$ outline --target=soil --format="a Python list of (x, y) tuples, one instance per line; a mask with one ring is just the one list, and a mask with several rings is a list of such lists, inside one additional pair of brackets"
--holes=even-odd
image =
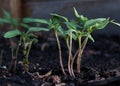
[[(11, 59), (11, 51), (9, 47), (9, 41), (3, 38), (0, 38), (0, 50), (4, 49), (2, 61), (2, 66), (0, 70), (0, 86), (120, 86), (120, 36), (116, 35), (109, 36), (103, 35), (98, 35), (93, 37), (96, 39), (94, 43), (90, 41), (88, 43), (83, 54), (82, 61), (81, 69), (81, 73), (77, 75), (76, 68), (76, 64), (74, 64), (74, 70), (77, 78), (73, 78), (69, 76), (69, 74), (65, 77), (62, 73), (59, 64), (58, 53), (56, 41), (53, 37), (43, 38), (44, 37), (39, 37), (39, 41), (37, 44), (33, 44), (30, 54), (29, 59), (30, 71), (28, 72), (24, 72), (22, 58), (22, 51), (20, 50), (19, 52), (17, 65), (17, 69), (15, 73), (13, 73), (13, 71), (8, 70), (10, 65)], [(66, 72), (67, 72), (67, 56), (68, 52), (65, 43), (63, 39), (59, 39), (61, 40), (63, 61)], [(73, 48), (73, 54), (77, 48), (77, 43), (74, 43)]]

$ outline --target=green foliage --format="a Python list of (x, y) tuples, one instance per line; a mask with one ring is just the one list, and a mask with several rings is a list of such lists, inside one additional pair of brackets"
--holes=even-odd
[[(26, 71), (30, 70), (29, 69), (29, 67), (28, 56), (31, 49), (32, 44), (37, 42), (37, 40), (38, 42), (37, 37), (34, 33), (34, 32), (43, 31), (49, 31), (49, 29), (42, 27), (32, 27), (27, 23), (32, 23), (36, 22), (36, 24), (42, 24), (40, 23), (45, 24), (47, 23), (48, 25), (48, 21), (43, 19), (26, 18), (23, 18), (21, 23), (19, 24), (19, 21), (15, 18), (12, 18), (9, 12), (8, 12), (4, 10), (3, 9), (4, 17), (2, 18), (0, 18), (0, 23), (2, 24), (6, 23), (4, 24), (10, 24), (12, 26), (12, 30), (8, 31), (5, 33), (4, 33), (3, 37), (6, 38), (10, 38), (10, 39), (15, 37), (18, 36), (20, 37), (19, 40), (18, 46), (16, 52), (16, 57), (17, 59), (17, 54), (19, 49), (19, 45), (20, 46), (22, 45), (24, 49), (23, 50), (23, 54), (24, 56), (23, 61), (25, 65)], [(19, 30), (19, 25), (21, 26), (22, 27), (27, 29), (24, 31)]]
[(23, 22), (26, 23), (35, 23), (33, 22), (37, 23), (48, 24), (48, 21), (44, 19), (40, 19), (28, 18), (23, 18)]
[[(18, 36), (20, 37), (19, 40), (17, 52), (18, 52), (19, 46), (21, 46), (22, 45), (24, 49), (23, 50), (23, 54), (24, 56), (23, 61), (25, 65), (25, 67), (27, 71), (29, 70), (29, 66), (28, 57), (32, 44), (32, 43), (36, 43), (38, 40), (37, 41), (37, 37), (34, 33), (36, 32), (43, 31), (50, 31), (50, 30), (54, 31), (58, 46), (59, 56), (61, 68), (63, 72), (64, 75), (66, 75), (66, 74), (63, 67), (62, 58), (61, 46), (59, 38), (59, 35), (63, 37), (65, 39), (67, 47), (69, 52), (68, 57), (68, 68), (70, 76), (75, 76), (73, 70), (73, 64), (76, 57), (77, 59), (77, 70), (79, 74), (80, 72), (80, 67), (81, 57), (84, 49), (88, 41), (88, 39), (92, 40), (93, 42), (95, 41), (93, 37), (92, 36), (92, 32), (95, 30), (103, 29), (104, 28), (110, 23), (112, 23), (118, 26), (120, 26), (120, 24), (111, 20), (108, 18), (103, 18), (89, 19), (86, 17), (82, 15), (79, 15), (79, 14), (75, 8), (74, 9), (74, 14), (76, 18), (74, 19), (69, 20), (68, 18), (60, 15), (51, 13), (50, 15), (53, 16), (49, 19), (45, 19), (29, 18), (24, 18), (23, 17), (22, 22), (18, 23), (20, 22), (15, 18), (12, 18), (9, 12), (3, 10), (4, 17), (2, 18), (0, 18), (0, 24), (9, 24), (11, 25), (13, 29), (9, 31), (4, 34), (4, 38), (12, 38)], [(77, 41), (78, 43), (78, 49), (74, 55), (72, 52), (73, 40)], [(25, 31), (23, 31), (19, 30), (19, 25), (23, 28), (25, 28)], [(44, 27), (40, 26), (43, 24), (47, 26)], [(29, 25), (32, 23), (34, 26)], [(17, 57), (17, 54), (16, 55)]]
[(64, 20), (67, 22), (68, 20), (66, 17), (56, 14), (51, 13), (52, 16), (63, 19)]
[(113, 20), (109, 22), (112, 23), (120, 27), (120, 23), (114, 22)]
[(106, 27), (109, 22), (109, 19), (103, 18), (98, 18), (96, 19), (91, 19), (85, 22), (84, 27), (85, 28), (99, 29), (101, 29), (105, 28), (105, 25)]
[(48, 28), (36, 27), (30, 27), (28, 31), (28, 32), (32, 32), (45, 31), (49, 31), (49, 29)]
[(11, 17), (10, 13), (3, 9), (2, 9), (4, 16), (4, 18), (10, 20), (11, 18)]
[(18, 29), (16, 29), (14, 30), (9, 31), (4, 34), (4, 38), (11, 38), (15, 37), (22, 34), (21, 33)]

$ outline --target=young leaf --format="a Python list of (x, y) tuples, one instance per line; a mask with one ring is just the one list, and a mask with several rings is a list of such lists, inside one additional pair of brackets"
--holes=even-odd
[(89, 18), (82, 16), (84, 15), (80, 15), (80, 16), (77, 20), (80, 24), (81, 25), (83, 26), (88, 19)]
[(109, 22), (109, 20), (107, 18), (105, 21), (98, 23), (96, 23), (94, 27), (97, 29), (102, 29), (106, 27)]
[(4, 16), (5, 19), (10, 19), (11, 17), (10, 13), (3, 9), (2, 9)]
[(120, 26), (120, 23), (119, 23), (112, 21), (110, 22), (118, 26)]
[(76, 18), (77, 16), (77, 21), (81, 24), (79, 25), (84, 25), (84, 24), (88, 19), (89, 18), (82, 16), (84, 15), (79, 15), (76, 9), (74, 7), (74, 11)]
[(68, 19), (66, 17), (56, 14), (55, 14), (51, 13), (50, 15), (60, 18), (64, 19), (67, 23)]
[(48, 25), (48, 28), (54, 30), (58, 30), (59, 26), (61, 26), (61, 23), (58, 17), (54, 16), (48, 21), (50, 21)]
[(49, 21), (44, 19), (40, 19), (28, 18), (23, 18), (23, 22), (26, 23), (34, 23), (32, 22), (39, 23), (48, 24), (49, 22)]
[(85, 26), (84, 24), (84, 28), (88, 28), (95, 25), (96, 24), (98, 24), (102, 22), (108, 20), (105, 18), (96, 18), (98, 19), (93, 19), (86, 21)]
[(28, 24), (23, 23), (21, 23), (21, 26), (27, 29), (31, 28), (30, 27)]
[(29, 28), (28, 32), (32, 32), (45, 31), (49, 31), (49, 29), (48, 28), (36, 27), (32, 27), (30, 28)]
[(74, 12), (76, 17), (79, 18), (80, 16), (75, 8), (74, 7)]
[(60, 32), (60, 35), (64, 36), (65, 35), (65, 31), (60, 25), (58, 28), (59, 34)]
[(77, 22), (73, 20), (69, 21), (71, 22), (65, 22), (65, 23), (69, 30), (70, 29), (75, 29), (80, 26), (77, 25)]
[(93, 37), (92, 38), (91, 34), (89, 34), (88, 37), (93, 43), (95, 41)]
[(12, 18), (12, 24), (16, 27), (18, 27), (18, 20), (16, 18)]
[(21, 34), (22, 33), (18, 30), (17, 29), (9, 31), (4, 34), (4, 38), (11, 38)]
[(74, 33), (72, 33), (72, 37), (75, 41), (77, 39), (77, 35)]
[(72, 29), (68, 29), (70, 30), (65, 31), (65, 35), (68, 36), (70, 36), (72, 32), (72, 38), (75, 40), (77, 39), (76, 30)]
[(9, 23), (10, 23), (10, 20), (6, 19), (4, 19), (0, 18), (0, 24)]

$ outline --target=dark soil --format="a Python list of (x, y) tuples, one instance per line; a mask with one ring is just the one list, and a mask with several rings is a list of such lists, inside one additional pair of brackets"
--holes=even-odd
[[(56, 40), (53, 38), (45, 38), (39, 37), (39, 41), (37, 44), (33, 44), (30, 54), (29, 59), (30, 68), (30, 72), (27, 73), (23, 71), (22, 52), (20, 49), (18, 58), (17, 67), (16, 73), (11, 72), (13, 71), (8, 71), (9, 65), (10, 67), (11, 57), (11, 52), (9, 46), (9, 41), (5, 39), (1, 38), (0, 41), (0, 48), (1, 50), (4, 49), (3, 57), (2, 66), (0, 70), (0, 86), (120, 86), (120, 36), (114, 35), (113, 36), (99, 35), (100, 36), (95, 36), (95, 41), (93, 44), (90, 40), (88, 43), (85, 49), (82, 59), (81, 74), (77, 74), (76, 69), (74, 70), (76, 75), (76, 78), (72, 78), (68, 75), (66, 78), (62, 73), (59, 64), (58, 54)], [(65, 44), (63, 39), (61, 39), (62, 48), (62, 52), (63, 62), (65, 67), (66, 73), (67, 71), (67, 56), (68, 52)], [(73, 54), (77, 48), (77, 43), (74, 43), (73, 48)], [(76, 64), (74, 64), (74, 69), (76, 66)]]

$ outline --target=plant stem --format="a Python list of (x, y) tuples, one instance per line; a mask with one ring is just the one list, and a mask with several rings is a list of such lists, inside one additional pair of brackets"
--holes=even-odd
[(73, 57), (71, 61), (71, 72), (73, 76), (74, 78), (75, 76), (74, 71), (73, 68), (74, 70), (73, 66), (75, 59), (78, 53), (78, 50), (77, 50)]
[(69, 42), (69, 38), (68, 37), (65, 39), (68, 50), (70, 46), (68, 42)]
[(82, 55), (81, 52), (81, 36), (78, 36), (78, 41), (79, 47), (78, 51), (77, 64), (77, 70), (79, 74), (80, 72), (80, 67), (81, 55)]
[(24, 56), (23, 61), (25, 66), (25, 70), (27, 73), (29, 69), (27, 56), (27, 46), (25, 45), (25, 41), (24, 44), (24, 51), (23, 52)]
[(17, 59), (19, 49), (20, 45), (18, 44), (16, 51), (16, 53), (14, 61), (14, 70), (13, 70), (15, 74), (16, 71)]
[(26, 59), (28, 59), (30, 51), (32, 46), (33, 40), (32, 40), (29, 45), (26, 57), (28, 58)]
[(72, 31), (70, 34), (70, 45), (68, 49), (69, 49), (69, 53), (68, 60), (68, 69), (70, 76), (72, 76), (71, 69), (71, 62), (72, 50)]
[(78, 54), (78, 59), (76, 60), (80, 60), (76, 62), (78, 62), (77, 65), (77, 70), (80, 75), (80, 73), (81, 61), (81, 57), (84, 49), (87, 43), (88, 39), (88, 37), (86, 37), (81, 45), (81, 48)]
[(26, 62), (25, 65), (25, 69), (28, 73), (29, 69), (29, 63), (28, 59), (30, 51), (32, 46), (33, 40), (29, 43), (28, 48), (28, 50), (26, 50), (25, 58)]
[[(10, 72), (14, 61), (14, 57), (13, 52), (14, 54), (14, 49), (11, 47), (12, 59), (11, 61), (8, 69), (9, 69)], [(14, 69), (13, 68), (13, 70), (14, 70)]]
[(56, 29), (55, 31), (55, 35), (57, 42), (59, 53), (59, 58), (61, 69), (64, 75), (66, 76), (66, 75), (63, 65), (62, 58), (61, 47), (60, 42), (58, 37), (58, 33)]

